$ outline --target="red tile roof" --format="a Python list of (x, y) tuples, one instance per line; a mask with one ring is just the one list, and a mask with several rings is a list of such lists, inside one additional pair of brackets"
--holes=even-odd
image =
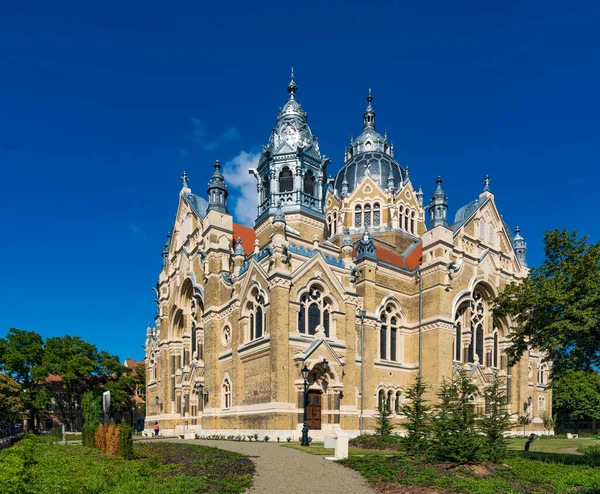
[(234, 248), (238, 238), (242, 238), (242, 245), (246, 254), (251, 254), (254, 250), (254, 243), (256, 238), (255, 229), (248, 227), (234, 223), (233, 225)]
[[(404, 269), (413, 270), (421, 264), (422, 254), (422, 245), (420, 242), (405, 258), (388, 250), (378, 247), (375, 250), (375, 255), (378, 260), (400, 267)], [(356, 256), (356, 250), (353, 251), (353, 256)]]

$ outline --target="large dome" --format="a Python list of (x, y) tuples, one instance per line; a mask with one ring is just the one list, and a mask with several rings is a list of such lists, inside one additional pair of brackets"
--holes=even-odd
[(351, 138), (350, 147), (346, 150), (344, 165), (334, 178), (334, 187), (338, 194), (343, 195), (351, 193), (368, 172), (385, 189), (392, 188), (396, 189), (401, 187), (407, 178), (407, 174), (394, 159), (393, 145), (388, 142), (387, 135), (382, 136), (375, 129), (375, 112), (371, 104), (373, 99), (370, 88), (367, 99), (368, 105), (363, 116), (363, 131), (355, 140)]
[[(392, 157), (382, 152), (368, 152), (355, 155), (348, 160), (337, 174), (334, 180), (334, 187), (338, 194), (351, 193), (366, 174), (368, 169), (369, 174), (385, 189), (388, 188), (388, 182), (390, 178), (390, 171), (393, 178), (395, 188), (401, 186), (406, 179), (406, 173)], [(347, 181), (347, 189), (344, 188), (344, 181)]]

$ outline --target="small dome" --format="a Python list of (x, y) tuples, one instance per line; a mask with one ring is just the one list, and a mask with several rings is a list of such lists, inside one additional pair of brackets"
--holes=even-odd
[(373, 178), (385, 189), (392, 188), (399, 188), (408, 178), (408, 173), (394, 160), (393, 147), (388, 141), (387, 134), (382, 135), (377, 132), (375, 126), (375, 112), (371, 104), (373, 99), (370, 87), (367, 99), (368, 105), (363, 115), (363, 132), (355, 139), (351, 139), (350, 148), (346, 151), (344, 165), (334, 178), (334, 187), (338, 194), (343, 195), (352, 192), (368, 171)]
[(391, 171), (396, 188), (406, 180), (406, 173), (394, 159), (390, 156), (381, 152), (368, 152), (355, 155), (346, 162), (342, 168), (337, 174), (334, 180), (334, 187), (338, 194), (342, 194), (342, 187), (345, 179), (347, 182), (347, 193), (351, 193), (366, 174), (368, 170), (371, 176), (386, 190)]

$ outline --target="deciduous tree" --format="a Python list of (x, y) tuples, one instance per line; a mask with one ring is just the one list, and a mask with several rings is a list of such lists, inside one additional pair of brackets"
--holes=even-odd
[(541, 266), (532, 269), (528, 278), (519, 284), (511, 284), (495, 299), (493, 310), (495, 317), (509, 316), (512, 321), (511, 345), (507, 352), (512, 363), (517, 362), (531, 346), (543, 350), (553, 364), (552, 371), (554, 377), (568, 370), (588, 370), (600, 367), (600, 244), (589, 244), (587, 237), (579, 238), (576, 232), (556, 231), (547, 231), (544, 239), (545, 249), (545, 259)]

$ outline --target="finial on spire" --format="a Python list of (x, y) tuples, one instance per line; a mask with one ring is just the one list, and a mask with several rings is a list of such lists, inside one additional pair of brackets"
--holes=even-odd
[(182, 176), (181, 178), (183, 183), (183, 187), (187, 188), (188, 186), (189, 179), (187, 175), (186, 171), (184, 171)]
[(372, 107), (371, 103), (373, 99), (371, 90), (370, 86), (367, 98), (368, 105), (363, 115), (363, 131), (368, 128), (375, 129), (375, 112)]
[(290, 81), (287, 87), (288, 92), (290, 96), (290, 99), (295, 99), (295, 95), (298, 89), (298, 87), (296, 83), (295, 82), (293, 67), (291, 69)]
[(483, 180), (484, 186), (484, 191), (490, 191), (489, 184), (490, 186), (491, 180), (489, 177), (490, 176), (486, 174), (484, 181)]
[(215, 170), (219, 171), (221, 167), (220, 163), (221, 162), (217, 159), (214, 164), (214, 166)]
[(515, 229), (515, 234), (518, 235), (520, 234), (520, 228), (518, 225)]

